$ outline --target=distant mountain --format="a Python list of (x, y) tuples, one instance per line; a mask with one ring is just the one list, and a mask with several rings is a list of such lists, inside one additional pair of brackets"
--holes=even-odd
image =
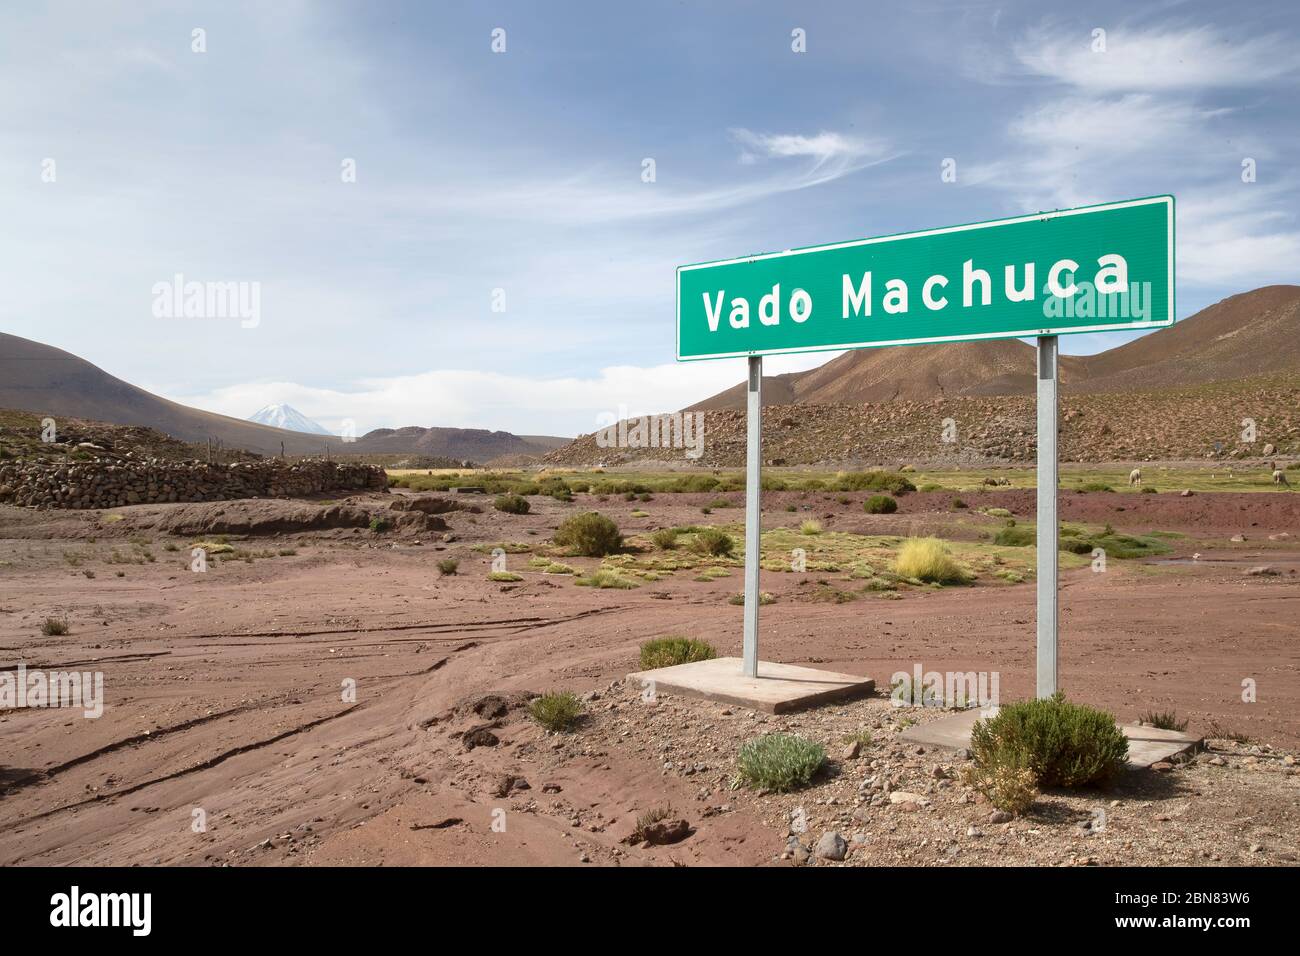
[[(1060, 367), (1062, 390), (1067, 394), (1132, 391), (1237, 380), (1260, 374), (1300, 373), (1300, 286), (1278, 284), (1230, 297), (1182, 321), (1118, 347), (1090, 356), (1061, 356)], [(812, 370), (764, 378), (764, 405), (845, 404), (938, 400), (959, 397), (1030, 394), (1034, 393), (1034, 346), (1012, 339), (851, 350)], [(742, 383), (695, 404), (689, 410), (743, 409), (746, 388)]]
[(477, 429), (431, 428), (378, 429), (350, 443), (328, 433), (300, 431), (215, 414), (166, 400), (115, 377), (69, 352), (9, 334), (0, 333), (0, 408), (27, 411), (45, 416), (75, 418), (119, 424), (146, 426), (185, 442), (220, 441), (226, 448), (239, 448), (265, 455), (296, 455), (393, 453), (435, 455), (481, 463), (503, 455), (537, 456), (567, 443), (569, 439), (549, 436), (520, 436)]
[(246, 420), (278, 428), (298, 432), (322, 435), (331, 435), (329, 431), (288, 404), (272, 404), (264, 407)]

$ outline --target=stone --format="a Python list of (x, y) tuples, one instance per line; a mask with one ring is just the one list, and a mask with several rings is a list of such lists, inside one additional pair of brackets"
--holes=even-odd
[(1174, 765), (1167, 761), (1159, 761), (1152, 764), (1150, 769), (1161, 773), (1168, 772), (1174, 769)]
[(848, 847), (847, 842), (838, 831), (829, 831), (820, 838), (816, 847), (816, 854), (819, 858), (834, 861), (839, 861), (845, 858)]
[(853, 760), (859, 757), (861, 750), (861, 745), (859, 741), (855, 740), (846, 745), (841, 755), (843, 760)]
[(499, 743), (499, 739), (489, 728), (481, 727), (466, 731), (462, 738), (463, 745), (469, 750), (482, 746), (494, 747)]
[(1262, 566), (1254, 566), (1243, 571), (1243, 576), (1275, 576), (1281, 573), (1271, 566), (1264, 565)]
[(1006, 811), (1000, 810), (995, 810), (990, 814), (989, 821), (992, 824), (1002, 824), (1011, 822), (1013, 818), (1012, 814)]
[(906, 791), (898, 790), (892, 791), (889, 795), (889, 800), (891, 804), (923, 804), (928, 803), (925, 797), (919, 794)]
[(1244, 543), (1247, 539), (1244, 534), (1239, 533), (1234, 535), (1230, 538), (1230, 542), (1235, 543)]
[(674, 819), (655, 822), (645, 827), (642, 831), (644, 841), (652, 845), (666, 845), (679, 842), (691, 834), (690, 824), (685, 819)]

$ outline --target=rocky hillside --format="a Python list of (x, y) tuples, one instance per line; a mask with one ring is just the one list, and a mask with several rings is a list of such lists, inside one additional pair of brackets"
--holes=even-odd
[[(1300, 375), (1300, 286), (1278, 285), (1232, 296), (1172, 326), (1093, 356), (1061, 356), (1061, 387), (1066, 394), (1142, 390), (1229, 381), (1270, 373)], [(1032, 395), (1034, 387), (1034, 346), (1012, 339), (848, 351), (814, 370), (764, 378), (764, 404), (836, 404), (927, 400), (980, 395)], [(743, 409), (745, 398), (743, 382), (690, 407), (694, 410)]]
[(130, 384), (66, 351), (0, 332), (0, 408), (17, 409), (56, 419), (91, 419), (106, 423), (149, 427), (183, 442), (206, 444), (210, 440), (227, 448), (242, 449), (264, 455), (303, 455), (414, 454), (480, 462), (507, 454), (540, 455), (567, 442), (565, 437), (524, 436), (474, 429), (412, 427), (374, 430), (349, 443), (333, 435), (315, 435), (219, 415), (172, 402)]
[[(1065, 397), (1060, 412), (1060, 453), (1062, 460), (1084, 462), (1124, 460), (1217, 458), (1234, 459), (1300, 455), (1300, 376), (1273, 376), (1236, 383), (1160, 389), (1142, 393), (1106, 393)], [(774, 465), (893, 464), (911, 462), (960, 464), (993, 461), (1032, 461), (1036, 451), (1034, 398), (1025, 396), (974, 396), (920, 402), (904, 400), (878, 404), (782, 405), (764, 409), (764, 461)], [(613, 465), (647, 461), (732, 468), (744, 465), (745, 413), (725, 410), (705, 412), (704, 453), (697, 461), (689, 462), (680, 448), (601, 448), (589, 434), (545, 457), (553, 465)], [(1241, 442), (1243, 418), (1255, 420), (1255, 443)], [(953, 421), (956, 441), (943, 442), (945, 418)]]

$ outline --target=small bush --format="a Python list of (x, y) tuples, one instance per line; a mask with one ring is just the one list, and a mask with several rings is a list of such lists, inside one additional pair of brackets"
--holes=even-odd
[(810, 519), (801, 523), (800, 529), (800, 533), (807, 536), (813, 536), (821, 534), (823, 530), (822, 524), (815, 520)]
[(731, 555), (734, 551), (735, 543), (731, 536), (718, 529), (706, 528), (697, 532), (692, 543), (692, 549), (700, 554), (715, 557)]
[(778, 792), (784, 792), (808, 785), (825, 760), (825, 750), (822, 745), (795, 735), (776, 733), (755, 738), (742, 745), (738, 755), (739, 779), (750, 786)]
[(529, 513), (530, 505), (526, 498), (516, 494), (509, 494), (497, 497), (493, 504), (496, 510), (507, 513), (521, 515)]
[(1081, 485), (1078, 490), (1085, 493), (1094, 492), (1113, 492), (1113, 488), (1107, 484), (1100, 482), (1088, 482)]
[(1184, 731), (1189, 723), (1186, 719), (1179, 720), (1175, 711), (1166, 712), (1149, 712), (1140, 718), (1143, 723), (1158, 729), (1177, 731)]
[(623, 542), (622, 536), (614, 521), (598, 512), (588, 512), (568, 517), (558, 528), (554, 538), (556, 545), (566, 548), (578, 555), (594, 557), (603, 557), (620, 549)]
[(379, 534), (387, 532), (391, 526), (389, 520), (380, 516), (374, 516), (369, 523), (369, 530), (374, 533)]
[(51, 617), (45, 618), (41, 625), (41, 633), (46, 636), (62, 636), (69, 634), (69, 624), (66, 617)]
[(631, 844), (637, 844), (646, 842), (649, 828), (655, 824), (671, 818), (676, 811), (670, 805), (652, 809), (638, 816), (635, 823), (634, 830), (625, 841)]
[(904, 541), (893, 563), (894, 572), (905, 578), (912, 578), (931, 583), (946, 584), (966, 583), (971, 577), (951, 556), (945, 544), (938, 538), (911, 538)]
[(878, 471), (844, 474), (837, 477), (834, 483), (834, 491), (874, 491), (887, 492), (896, 496), (902, 495), (916, 490), (915, 485), (901, 474)]
[[(776, 599), (770, 592), (764, 591), (760, 591), (759, 596), (759, 606), (765, 606), (774, 603)], [(729, 604), (737, 606), (743, 606), (745, 602), (745, 597), (743, 591), (731, 596), (728, 600)]]
[(575, 578), (574, 582), (576, 586), (591, 587), (603, 589), (633, 589), (639, 586), (635, 581), (620, 575), (616, 572), (606, 569), (597, 569), (587, 576)]
[(1158, 493), (1158, 489), (1153, 486), (1143, 486), (1140, 491), (1145, 494), (1154, 494)]
[(1035, 775), (1031, 769), (1007, 762), (985, 767), (969, 766), (964, 769), (962, 775), (963, 782), (985, 795), (993, 806), (1000, 810), (1019, 815), (1029, 808), (1038, 796)]
[(489, 573), (488, 578), (489, 581), (505, 583), (516, 582), (523, 580), (521, 576), (507, 571), (494, 571)]
[(717, 652), (713, 646), (703, 641), (677, 636), (668, 636), (643, 643), (640, 647), (640, 668), (646, 670), (717, 658)]
[(959, 498), (955, 498), (952, 503), (952, 509), (965, 509), (969, 507), (967, 503), (963, 500)]
[(448, 559), (438, 560), (436, 566), (441, 576), (447, 576), (456, 575), (459, 563), (457, 559)]
[(706, 507), (713, 509), (724, 509), (733, 507), (733, 503), (729, 499), (723, 498), (716, 498), (709, 502)]
[(1004, 706), (995, 717), (976, 721), (972, 731), (971, 750), (977, 766), (996, 773), (999, 767), (1026, 768), (1032, 771), (1037, 786), (1077, 787), (1108, 782), (1123, 768), (1128, 752), (1128, 742), (1111, 715), (1100, 710), (1067, 702), (1059, 693), (1050, 698), (1024, 701)]
[(531, 716), (546, 729), (557, 733), (567, 730), (577, 721), (583, 710), (582, 704), (572, 692), (550, 692), (533, 699), (529, 704), (528, 709)]
[(864, 506), (864, 510), (870, 514), (889, 514), (897, 512), (897, 500), (888, 495), (879, 494), (872, 496), (865, 501)]
[(655, 531), (650, 537), (651, 543), (657, 548), (661, 550), (672, 550), (676, 545), (677, 538), (679, 533), (676, 528), (664, 528)]
[(1036, 542), (1036, 534), (1032, 529), (1014, 526), (1008, 526), (999, 530), (994, 539), (994, 544), (1002, 546), (1013, 546), (1020, 547), (1032, 545)]

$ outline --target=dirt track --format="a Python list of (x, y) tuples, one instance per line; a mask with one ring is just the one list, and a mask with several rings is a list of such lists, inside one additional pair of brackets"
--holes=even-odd
[[(456, 542), (347, 529), (243, 542), (248, 547), (297, 550), (295, 554), (189, 572), (187, 554), (152, 547), (155, 563), (71, 567), (63, 555), (98, 516), (2, 511), (0, 525), (0, 667), (103, 670), (107, 705), (100, 720), (54, 709), (1, 712), (0, 863), (518, 863), (643, 862), (764, 863), (780, 852), (785, 837), (755, 800), (733, 800), (725, 813), (694, 817), (695, 835), (670, 849), (619, 846), (636, 812), (657, 804), (699, 807), (700, 779), (670, 772), (604, 732), (551, 738), (514, 710), (498, 721), (499, 746), (464, 748), (461, 734), (489, 721), (465, 707), (486, 694), (559, 688), (599, 692), (635, 668), (637, 644), (668, 632), (704, 637), (725, 653), (738, 653), (740, 609), (727, 603), (737, 578), (702, 583), (681, 575), (625, 592), (575, 587), (569, 578), (529, 573), (525, 555), (509, 556), (524, 583), (488, 583), (489, 556), (469, 546), (492, 541), (544, 541), (564, 514), (599, 506), (627, 531), (700, 521), (701, 495), (661, 495), (651, 504), (534, 501), (533, 515), (445, 515)], [(1114, 562), (1106, 575), (1074, 570), (1062, 579), (1061, 684), (1074, 699), (1107, 707), (1127, 721), (1148, 710), (1176, 710), (1203, 733), (1213, 721), (1280, 749), (1300, 746), (1300, 495), (1107, 495), (1063, 496), (1062, 520), (1112, 522), (1117, 529), (1185, 531), (1173, 557), (1201, 554), (1194, 564)], [(764, 574), (778, 602), (763, 609), (763, 658), (868, 674), (883, 688), (898, 670), (997, 670), (1004, 701), (1033, 693), (1033, 584), (910, 592), (902, 599), (815, 605), (799, 600), (797, 574)], [(869, 516), (829, 494), (766, 495), (768, 525), (790, 523), (781, 506), (796, 501), (835, 530), (889, 533), (930, 532), (952, 520), (945, 493), (907, 496), (896, 516)], [(490, 829), (496, 779), (518, 768), (531, 784), (523, 812), (511, 812), (505, 834)], [(986, 492), (978, 502), (1032, 515), (1032, 492)], [(134, 518), (99, 526), (91, 551), (124, 545)], [(66, 637), (41, 636), (40, 620), (65, 612), (72, 628)], [(462, 561), (459, 575), (439, 578), (433, 562), (451, 554)], [(1258, 703), (1241, 703), (1241, 681), (1257, 680)], [(1276, 576), (1242, 576), (1251, 564), (1273, 565)], [(192, 828), (196, 807), (206, 813), (206, 833)], [(347, 679), (356, 681), (356, 702), (341, 699)], [(654, 517), (629, 517), (639, 505)]]

